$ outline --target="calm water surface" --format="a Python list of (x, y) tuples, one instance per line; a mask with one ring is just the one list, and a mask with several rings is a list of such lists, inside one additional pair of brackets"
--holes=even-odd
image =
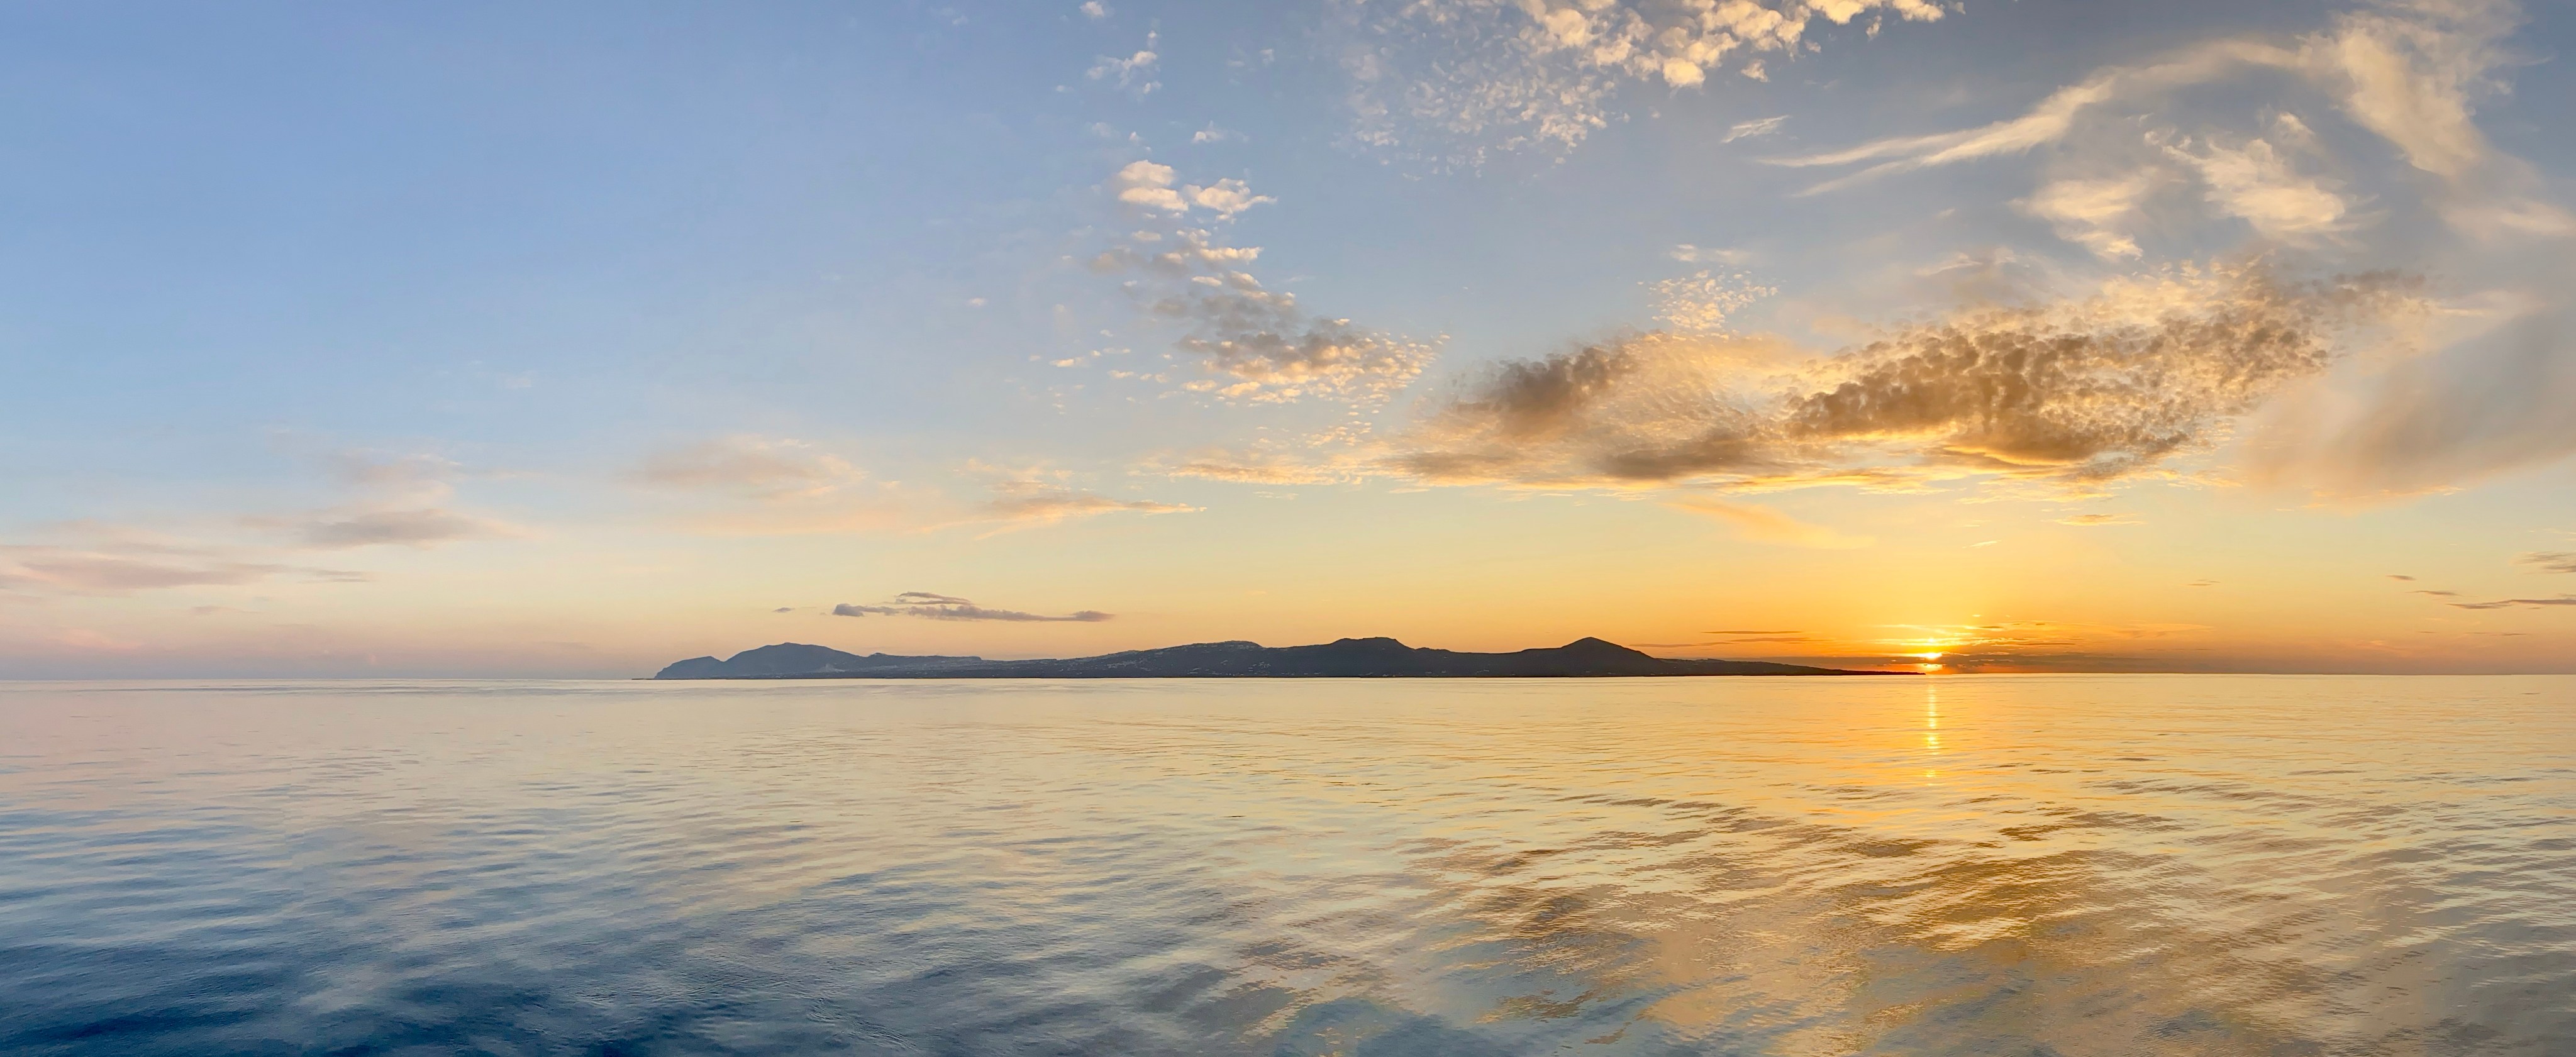
[(692, 684), (590, 683), (0, 684), (0, 1052), (15, 1054), (423, 1053), (1320, 1054), (2576, 1054), (2576, 679), (2153, 677), (1646, 680)]

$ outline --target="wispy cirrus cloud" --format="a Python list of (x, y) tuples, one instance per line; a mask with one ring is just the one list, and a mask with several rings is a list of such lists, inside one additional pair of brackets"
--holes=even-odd
[(515, 538), (530, 535), (527, 529), (496, 518), (452, 509), (456, 479), (474, 475), (460, 464), (440, 456), (352, 450), (332, 453), (326, 461), (334, 477), (353, 493), (348, 501), (326, 508), (288, 515), (268, 514), (241, 518), (243, 526), (280, 536), (293, 548), (312, 550), (344, 550), (376, 546), (396, 546), (425, 549), (460, 541)]
[(2550, 608), (2576, 606), (2576, 595), (2563, 595), (2547, 598), (2517, 598), (2475, 602), (2458, 602), (2446, 603), (2454, 608), (2469, 610), (2490, 610), (2512, 608)]
[(861, 482), (868, 476), (847, 460), (802, 440), (736, 434), (655, 451), (628, 475), (633, 481), (666, 489), (730, 491), (763, 498), (815, 498)]
[(980, 606), (965, 598), (928, 592), (904, 592), (881, 604), (836, 604), (830, 611), (831, 615), (848, 617), (897, 616), (949, 621), (1036, 622), (1100, 622), (1114, 619), (1114, 614), (1093, 610), (1083, 610), (1061, 615), (1049, 615)]
[(1666, 502), (1672, 508), (1706, 516), (1732, 526), (1739, 536), (1750, 541), (1820, 549), (1850, 549), (1870, 546), (1875, 541), (1869, 537), (1852, 535), (1824, 526), (1806, 523), (1773, 508), (1751, 504), (1727, 502), (1703, 496), (1684, 496)]
[(2514, 563), (2531, 567), (2536, 571), (2559, 574), (2576, 574), (2576, 552), (2564, 552), (2552, 551), (2527, 553), (2517, 557)]
[(365, 573), (295, 564), (274, 549), (182, 540), (158, 534), (90, 521), (54, 526), (52, 533), (62, 541), (50, 543), (0, 543), (0, 591), (31, 595), (119, 595), (178, 588), (236, 586), (279, 580), (314, 582), (359, 582), (368, 579)]
[(1042, 481), (1003, 481), (994, 485), (995, 497), (978, 507), (975, 513), (959, 522), (967, 524), (998, 524), (1007, 528), (1050, 524), (1114, 513), (1133, 513), (1151, 515), (1199, 512), (1200, 508), (1183, 504), (1136, 499), (1118, 499)]

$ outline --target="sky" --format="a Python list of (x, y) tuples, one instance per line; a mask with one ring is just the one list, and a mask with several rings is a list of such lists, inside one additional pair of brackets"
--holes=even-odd
[(0, 8), (0, 362), (0, 677), (618, 677), (785, 640), (866, 652), (1065, 656), (1238, 638), (1279, 646), (1377, 634), (1444, 649), (1510, 650), (1598, 636), (1661, 654), (1985, 671), (2576, 672), (2576, 74), (2576, 6), (2477, 0), (2231, 3), (2177, 0), (1442, 0), (194, 5), (33, 1)]

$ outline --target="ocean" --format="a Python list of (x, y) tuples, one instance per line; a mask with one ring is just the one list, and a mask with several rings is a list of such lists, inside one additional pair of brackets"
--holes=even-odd
[(2114, 676), (1798, 679), (603, 682), (467, 681), (0, 683), (0, 1054), (413, 1054), (2144, 1055), (2576, 1054), (2576, 677)]

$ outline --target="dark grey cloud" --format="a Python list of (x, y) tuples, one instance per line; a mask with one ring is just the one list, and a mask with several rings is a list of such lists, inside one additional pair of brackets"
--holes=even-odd
[(1063, 615), (1048, 615), (979, 606), (967, 599), (927, 592), (905, 592), (895, 596), (889, 603), (872, 605), (841, 603), (831, 608), (832, 615), (849, 617), (882, 616), (902, 616), (933, 620), (1021, 622), (1099, 622), (1113, 619), (1114, 614), (1093, 610), (1083, 610)]

